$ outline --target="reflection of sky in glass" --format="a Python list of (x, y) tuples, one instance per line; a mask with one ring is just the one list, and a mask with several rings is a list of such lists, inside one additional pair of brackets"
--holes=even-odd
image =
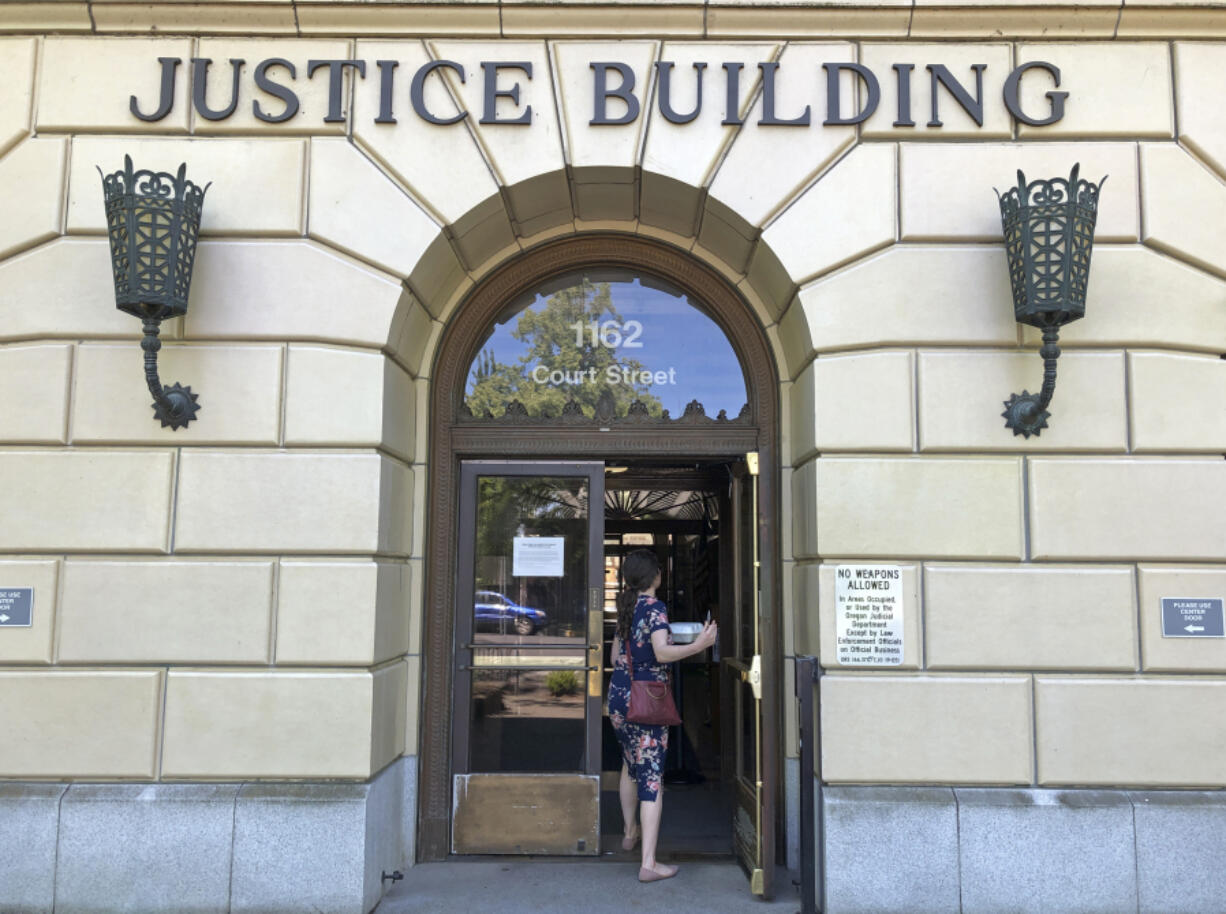
[[(708, 416), (715, 417), (722, 408), (730, 418), (736, 418), (746, 401), (745, 386), (738, 359), (723, 332), (712, 319), (689, 303), (684, 295), (677, 296), (645, 286), (635, 279), (609, 282), (613, 307), (620, 313), (622, 323), (637, 319), (642, 325), (641, 348), (620, 348), (615, 352), (618, 359), (633, 359), (650, 371), (674, 369), (675, 384), (650, 384), (649, 389), (674, 418), (681, 416), (687, 403), (694, 399), (702, 403)], [(529, 350), (527, 341), (516, 340), (512, 335), (522, 310), (494, 328), (482, 351), (491, 351), (499, 363), (513, 365)], [(541, 313), (546, 307), (549, 295), (537, 295), (526, 309)], [(474, 388), (471, 366), (466, 384), (468, 393)]]

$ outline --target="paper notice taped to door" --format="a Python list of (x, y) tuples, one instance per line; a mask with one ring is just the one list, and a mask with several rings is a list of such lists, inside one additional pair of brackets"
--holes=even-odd
[(513, 565), (512, 574), (516, 577), (561, 577), (564, 573), (564, 537), (517, 537), (513, 541)]

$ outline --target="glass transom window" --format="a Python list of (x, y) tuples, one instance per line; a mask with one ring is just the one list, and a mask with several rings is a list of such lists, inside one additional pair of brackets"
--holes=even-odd
[(561, 275), (512, 301), (496, 319), (468, 372), (464, 403), (475, 418), (497, 418), (511, 412), (532, 417), (596, 416), (598, 412), (623, 417), (631, 413), (660, 419), (679, 418), (695, 400), (710, 417), (736, 418), (746, 406), (746, 384), (737, 356), (721, 328), (677, 287), (658, 278), (619, 269), (590, 269)]

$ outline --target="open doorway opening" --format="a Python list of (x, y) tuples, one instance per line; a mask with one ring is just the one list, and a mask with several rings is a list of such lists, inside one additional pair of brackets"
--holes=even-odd
[(613, 666), (611, 647), (616, 628), (616, 595), (622, 584), (620, 568), (624, 556), (637, 549), (650, 549), (659, 559), (662, 580), (656, 596), (666, 604), (670, 622), (702, 622), (709, 618), (719, 623), (723, 637), (712, 650), (672, 664), (672, 690), (683, 723), (671, 729), (664, 764), (665, 801), (659, 851), (661, 859), (732, 858), (735, 784), (732, 761), (734, 714), (722, 667), (720, 647), (733, 636), (736, 565), (730, 501), (734, 462), (725, 460), (682, 464), (613, 464), (606, 467), (604, 520), (603, 707), (601, 735), (601, 847), (610, 856), (632, 855), (621, 851), (622, 816), (617, 791), (622, 756), (608, 716), (607, 699)]

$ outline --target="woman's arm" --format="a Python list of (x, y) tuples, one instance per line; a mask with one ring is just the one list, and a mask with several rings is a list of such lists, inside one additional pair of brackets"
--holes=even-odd
[(668, 643), (669, 631), (663, 627), (652, 632), (651, 639), (652, 647), (657, 661), (661, 663), (668, 663), (688, 657), (702, 652), (714, 643), (718, 635), (717, 625), (713, 622), (707, 622), (693, 642), (689, 644), (675, 645)]

